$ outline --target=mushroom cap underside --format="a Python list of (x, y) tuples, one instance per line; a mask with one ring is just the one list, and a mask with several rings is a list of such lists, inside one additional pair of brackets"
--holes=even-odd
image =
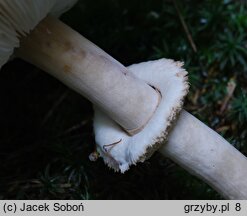
[(187, 79), (187, 72), (182, 68), (183, 63), (174, 61), (169, 59), (161, 59), (159, 60), (151, 61), (132, 65), (128, 67), (128, 72), (160, 91), (161, 95), (161, 100), (159, 106), (151, 119), (142, 131), (132, 136), (130, 136), (115, 122), (96, 107), (94, 107), (95, 111), (94, 124), (95, 137), (97, 146), (97, 150), (107, 165), (117, 171), (125, 172), (132, 165), (143, 161), (151, 156), (160, 146), (166, 142), (170, 128), (177, 117), (182, 108), (184, 98), (188, 92), (189, 86)]
[(13, 53), (15, 48), (19, 47), (19, 39), (25, 36), (43, 19), (49, 14), (51, 14), (54, 16), (58, 16), (69, 9), (75, 4), (77, 0), (0, 0), (0, 68), (8, 61), (10, 57)]

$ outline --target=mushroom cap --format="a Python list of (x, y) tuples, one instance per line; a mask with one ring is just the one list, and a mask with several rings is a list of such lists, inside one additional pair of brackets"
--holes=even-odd
[(95, 108), (94, 124), (95, 138), (98, 152), (108, 166), (116, 171), (121, 171), (123, 174), (132, 165), (138, 162), (142, 162), (151, 156), (160, 146), (166, 142), (168, 134), (173, 122), (175, 121), (183, 105), (183, 100), (187, 93), (189, 88), (189, 85), (187, 81), (187, 72), (182, 68), (183, 63), (167, 59), (161, 59), (159, 60), (151, 61), (132, 65), (128, 67), (130, 73), (160, 91), (161, 95), (161, 101), (156, 111), (151, 119), (142, 131), (132, 136), (130, 136), (115, 122), (96, 107)]
[(24, 36), (25, 36), (44, 18), (49, 14), (56, 16), (60, 15), (64, 12), (69, 9), (75, 4), (77, 0), (0, 0), (0, 68), (6, 63), (12, 54), (15, 48), (19, 47), (19, 39)]

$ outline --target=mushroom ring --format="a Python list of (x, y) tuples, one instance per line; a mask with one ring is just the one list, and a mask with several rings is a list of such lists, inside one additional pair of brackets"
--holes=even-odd
[(121, 171), (122, 173), (129, 169), (129, 166), (138, 162), (142, 162), (151, 156), (167, 140), (168, 134), (172, 124), (176, 119), (183, 105), (183, 100), (187, 93), (189, 86), (187, 80), (187, 72), (182, 68), (183, 63), (174, 61), (169, 59), (159, 59), (161, 60), (150, 61), (132, 65), (128, 67), (130, 74), (144, 81), (160, 92), (161, 96), (159, 105), (153, 116), (149, 121), (142, 131), (132, 136), (126, 133), (120, 126), (105, 115), (103, 115), (100, 109), (95, 108), (95, 117), (94, 121), (95, 137), (97, 145), (97, 150), (107, 165), (117, 171)]

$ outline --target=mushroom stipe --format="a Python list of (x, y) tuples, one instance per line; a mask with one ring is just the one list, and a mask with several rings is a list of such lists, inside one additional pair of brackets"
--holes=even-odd
[(99, 107), (120, 125), (128, 134), (133, 135), (143, 129), (154, 113), (158, 106), (160, 98), (160, 94), (147, 84), (132, 76), (128, 75), (127, 70), (124, 66), (101, 49), (68, 26), (53, 16), (58, 15), (69, 9), (77, 0), (11, 0), (0, 0), (0, 67), (8, 61), (12, 54), (34, 65), (47, 72), (61, 81), (66, 85), (88, 99)]
[[(159, 70), (165, 74), (171, 72), (171, 68), (174, 67), (173, 72), (174, 77), (180, 77), (183, 82), (181, 82), (180, 91), (178, 95), (182, 96), (177, 102), (175, 108), (170, 110), (172, 115), (168, 118), (157, 117), (159, 112), (159, 108), (151, 120), (143, 131), (131, 137), (125, 134), (117, 124), (95, 107), (94, 129), (96, 137), (96, 141), (100, 155), (109, 166), (115, 170), (123, 172), (129, 169), (130, 165), (134, 165), (138, 162), (142, 162), (156, 150), (180, 165), (192, 174), (197, 176), (210, 185), (224, 197), (228, 199), (247, 199), (247, 183), (246, 179), (247, 173), (247, 158), (218, 134), (187, 112), (183, 110), (179, 113), (182, 108), (182, 101), (188, 90), (188, 86), (185, 74), (181, 69), (181, 63), (163, 59), (134, 65), (129, 67), (129, 71), (139, 78), (147, 82), (153, 79), (153, 75)], [(110, 143), (119, 137), (123, 139), (122, 143), (113, 147), (110, 153), (106, 155), (102, 150), (102, 145), (106, 142)], [(170, 91), (165, 91), (163, 100), (160, 104), (163, 108), (169, 104), (169, 97), (176, 97), (176, 94), (172, 95)], [(156, 138), (149, 135), (155, 133), (154, 128), (158, 125), (167, 125), (166, 129)], [(168, 84), (173, 89), (179, 88), (169, 75), (166, 81), (163, 79), (164, 85)], [(161, 67), (156, 67), (158, 63)]]

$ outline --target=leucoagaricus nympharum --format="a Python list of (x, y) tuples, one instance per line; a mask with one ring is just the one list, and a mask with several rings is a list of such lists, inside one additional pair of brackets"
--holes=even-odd
[(0, 0), (0, 68), (4, 65), (12, 55), (19, 57), (33, 64), (54, 76), (79, 93), (86, 97), (95, 104), (95, 119), (94, 124), (97, 146), (100, 155), (108, 165), (116, 170), (124, 172), (132, 165), (147, 158), (159, 147), (160, 152), (178, 163), (190, 172), (203, 179), (227, 198), (236, 199), (247, 199), (247, 158), (216, 133), (185, 111), (182, 111), (178, 119), (176, 119), (182, 107), (183, 99), (187, 92), (188, 86), (186, 75), (181, 63), (163, 59), (134, 65), (126, 68), (95, 45), (52, 16), (57, 16), (71, 7), (77, 0)]

